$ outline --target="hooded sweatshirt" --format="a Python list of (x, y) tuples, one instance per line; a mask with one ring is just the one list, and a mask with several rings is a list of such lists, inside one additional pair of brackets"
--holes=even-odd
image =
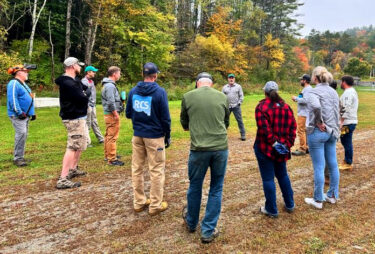
[(103, 88), (102, 89), (102, 102), (104, 113), (105, 114), (110, 114), (115, 110), (119, 113), (123, 111), (123, 106), (115, 81), (109, 78), (104, 78), (102, 81)]
[(86, 93), (87, 86), (82, 85), (81, 81), (77, 79), (73, 79), (72, 77), (66, 75), (62, 75), (55, 80), (55, 83), (59, 86), (60, 96), (60, 117), (64, 120), (72, 120), (87, 116), (87, 110), (90, 93)]
[(141, 81), (129, 92), (126, 110), (126, 118), (132, 119), (134, 135), (145, 138), (159, 138), (165, 136), (166, 138), (170, 138), (171, 122), (166, 91), (155, 82), (145, 82)]

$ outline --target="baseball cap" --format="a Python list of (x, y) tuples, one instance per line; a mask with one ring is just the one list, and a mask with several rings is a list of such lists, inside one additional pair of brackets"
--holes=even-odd
[(8, 68), (7, 72), (9, 72), (7, 73), (13, 75), (15, 74), (19, 71), (29, 71), (35, 69), (37, 69), (37, 66), (34, 64), (23, 64), (21, 65), (16, 65), (12, 67)]
[(96, 72), (98, 71), (98, 69), (92, 66), (87, 66), (84, 71), (85, 72), (91, 71)]
[(196, 78), (196, 82), (197, 81), (202, 78), (207, 78), (211, 80), (212, 82), (213, 80), (213, 79), (211, 75), (209, 73), (205, 72), (202, 72), (198, 74)]
[(263, 90), (267, 93), (268, 93), (273, 90), (279, 91), (278, 90), (278, 84), (274, 81), (268, 81), (263, 88)]
[(228, 78), (232, 78), (231, 77), (235, 78), (235, 75), (231, 73), (231, 74), (228, 75)]
[(299, 77), (299, 80), (305, 80), (309, 82), (311, 81), (311, 79), (310, 75), (306, 74), (305, 74), (301, 77)]
[(156, 73), (160, 73), (160, 71), (159, 71), (157, 66), (153, 63), (151, 62), (146, 63), (143, 67), (143, 74), (146, 75), (154, 74)]
[(64, 66), (68, 67), (73, 65), (76, 64), (81, 65), (79, 66), (83, 66), (86, 65), (82, 62), (79, 62), (79, 60), (77, 58), (73, 57), (69, 57), (65, 59), (63, 65), (64, 63)]

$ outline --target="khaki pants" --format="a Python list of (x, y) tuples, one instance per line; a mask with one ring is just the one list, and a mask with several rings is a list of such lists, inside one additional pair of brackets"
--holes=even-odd
[(120, 120), (115, 120), (114, 116), (111, 114), (107, 115), (104, 115), (104, 118), (106, 126), (106, 131), (104, 141), (104, 148), (105, 158), (107, 158), (109, 162), (110, 161), (114, 161), (117, 159), (116, 156), (116, 142), (119, 136), (120, 124)]
[(306, 152), (308, 148), (306, 138), (306, 117), (302, 116), (298, 116), (297, 119), (297, 134), (299, 138), (299, 148), (298, 150), (305, 152)]
[(160, 208), (163, 200), (163, 193), (165, 178), (165, 150), (164, 137), (158, 138), (145, 138), (134, 136), (132, 139), (132, 181), (134, 193), (134, 208), (137, 209), (141, 208), (146, 202), (146, 198), (144, 190), (144, 173), (143, 166), (147, 157), (151, 183), (150, 194), (151, 203), (149, 208), (149, 212), (153, 212)]

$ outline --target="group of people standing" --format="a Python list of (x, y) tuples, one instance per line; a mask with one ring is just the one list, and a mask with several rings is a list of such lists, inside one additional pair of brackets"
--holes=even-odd
[[(91, 143), (89, 136), (89, 128), (93, 129), (99, 143), (104, 143), (104, 151), (105, 159), (109, 165), (118, 166), (125, 165), (115, 151), (120, 128), (120, 113), (126, 108), (126, 117), (131, 119), (134, 131), (132, 141), (132, 164), (133, 208), (136, 213), (147, 209), (151, 217), (168, 209), (168, 204), (163, 197), (165, 177), (165, 149), (171, 145), (171, 122), (166, 91), (156, 83), (159, 71), (155, 63), (146, 63), (143, 68), (143, 79), (129, 93), (125, 106), (125, 99), (118, 90), (116, 83), (121, 78), (121, 68), (114, 66), (108, 68), (107, 77), (102, 80), (103, 87), (101, 95), (106, 129), (104, 137), (101, 133), (96, 118), (96, 91), (93, 79), (98, 69), (92, 66), (85, 67), (85, 76), (82, 80), (76, 79), (84, 65), (75, 57), (69, 57), (64, 62), (65, 73), (55, 80), (60, 92), (60, 116), (68, 134), (67, 146), (63, 161), (61, 174), (57, 182), (56, 188), (61, 189), (80, 187), (80, 182), (73, 182), (72, 178), (87, 174), (78, 165), (81, 154)], [(357, 121), (358, 98), (353, 85), (353, 77), (343, 76), (341, 86), (345, 91), (340, 100), (335, 90), (330, 87), (333, 78), (326, 68), (318, 66), (313, 71), (311, 79), (309, 75), (301, 76), (301, 84), (304, 88), (298, 97), (291, 97), (298, 105), (298, 121), (295, 120), (292, 109), (278, 94), (278, 84), (271, 80), (263, 87), (265, 98), (256, 105), (255, 114), (257, 132), (253, 148), (258, 162), (266, 201), (264, 206), (260, 207), (260, 212), (271, 217), (277, 217), (279, 212), (276, 203), (276, 190), (274, 178), (278, 180), (285, 204), (285, 210), (291, 214), (295, 208), (292, 185), (287, 172), (286, 162), (291, 158), (291, 154), (298, 156), (310, 153), (314, 170), (314, 194), (312, 198), (305, 198), (306, 203), (320, 209), (323, 207), (323, 202), (336, 203), (339, 197), (339, 171), (336, 154), (336, 142), (340, 136), (345, 149), (345, 168), (351, 168), (353, 156), (352, 137)], [(213, 88), (213, 78), (209, 73), (203, 72), (196, 77), (196, 89), (184, 94), (181, 105), (180, 121), (183, 129), (190, 132), (191, 142), (188, 163), (188, 175), (190, 183), (187, 193), (187, 205), (182, 208), (182, 217), (188, 232), (195, 232), (198, 226), (204, 178), (209, 167), (211, 180), (206, 209), (200, 228), (202, 243), (210, 243), (220, 234), (217, 225), (221, 210), (222, 195), (228, 157), (228, 142), (227, 131), (231, 112), (233, 112), (238, 124), (242, 141), (247, 140), (241, 113), (241, 106), (244, 98), (241, 86), (235, 82), (234, 74), (228, 74), (228, 83), (221, 92)], [(28, 121), (36, 118), (30, 89), (26, 84), (28, 69), (23, 66), (19, 66), (11, 74), (15, 76), (8, 84), (8, 114), (16, 131), (15, 142), (14, 163), (18, 166), (24, 166), (28, 163), (24, 158), (24, 150), (27, 133)], [(147, 159), (151, 184), (149, 198), (144, 190), (144, 165)], [(330, 182), (328, 192), (324, 194), (324, 165), (328, 166)], [(300, 139), (300, 147), (291, 153), (297, 133)], [(310, 79), (317, 85), (314, 89), (310, 85)]]

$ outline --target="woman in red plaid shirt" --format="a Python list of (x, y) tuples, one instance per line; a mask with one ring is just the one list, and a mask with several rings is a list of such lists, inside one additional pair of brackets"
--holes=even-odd
[(276, 175), (284, 199), (286, 211), (290, 213), (294, 211), (295, 206), (293, 197), (293, 193), (285, 162), (291, 158), (290, 149), (294, 143), (296, 135), (296, 122), (292, 110), (277, 93), (278, 89), (277, 83), (271, 80), (265, 84), (264, 89), (266, 98), (260, 101), (255, 110), (255, 114), (257, 125), (257, 133), (254, 145), (254, 149), (263, 183), (263, 187), (266, 200), (265, 205), (260, 208), (260, 212), (271, 217), (278, 217), (278, 212), (276, 202), (276, 189), (274, 179)]

